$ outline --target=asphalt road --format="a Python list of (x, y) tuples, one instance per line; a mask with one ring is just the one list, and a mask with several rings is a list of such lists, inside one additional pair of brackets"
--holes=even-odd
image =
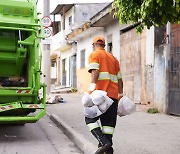
[(81, 153), (69, 139), (62, 133), (60, 129), (55, 126), (53, 122), (49, 120), (50, 119), (46, 116), (36, 123), (32, 124), (26, 124), (23, 126), (5, 126), (0, 125), (0, 154), (79, 154)]

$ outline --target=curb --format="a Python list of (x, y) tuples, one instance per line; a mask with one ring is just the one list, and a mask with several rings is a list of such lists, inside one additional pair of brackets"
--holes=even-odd
[(68, 125), (60, 118), (57, 115), (53, 114), (46, 113), (51, 120), (55, 123), (57, 127), (61, 129), (64, 134), (73, 142), (74, 142), (75, 145), (85, 154), (94, 154), (97, 149), (97, 147), (90, 142), (82, 135), (77, 132)]

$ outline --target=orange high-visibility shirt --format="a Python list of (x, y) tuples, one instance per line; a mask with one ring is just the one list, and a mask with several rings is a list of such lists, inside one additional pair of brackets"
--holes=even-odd
[(96, 90), (102, 90), (106, 91), (108, 96), (115, 99), (118, 99), (118, 79), (120, 79), (122, 78), (120, 70), (119, 62), (118, 61), (113, 55), (106, 51), (105, 50), (104, 48), (100, 47), (91, 53), (89, 57), (89, 65), (88, 72), (90, 72), (94, 69), (99, 70), (99, 74), (98, 79), (96, 85)]

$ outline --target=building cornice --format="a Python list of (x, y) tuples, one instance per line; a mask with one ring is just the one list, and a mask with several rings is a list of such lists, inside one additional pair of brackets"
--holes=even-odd
[[(63, 12), (64, 11), (65, 11), (65, 13), (71, 9), (74, 5), (75, 4), (61, 4), (57, 5), (57, 7), (53, 10), (55, 11), (51, 12), (51, 15), (61, 14), (62, 16)], [(64, 10), (63, 9), (64, 7)]]
[(67, 39), (68, 41), (72, 39), (74, 37), (85, 31), (91, 27), (90, 24), (90, 22), (87, 22), (78, 28), (74, 30), (69, 34), (67, 35)]

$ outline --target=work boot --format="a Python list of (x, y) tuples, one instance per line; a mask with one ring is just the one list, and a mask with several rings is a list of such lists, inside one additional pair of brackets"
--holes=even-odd
[[(105, 150), (104, 154), (113, 154), (114, 150), (113, 151), (113, 147), (111, 147), (106, 151)], [(98, 148), (102, 147), (102, 146), (99, 142), (98, 147)]]
[(108, 150), (111, 146), (111, 143), (110, 143), (102, 132), (100, 128), (97, 128), (91, 131), (92, 133), (96, 138), (99, 142), (100, 144), (101, 145), (95, 153), (96, 154), (104, 154), (104, 152)]
[[(113, 147), (111, 147), (102, 154), (113, 154), (114, 150), (113, 151)], [(102, 146), (99, 142), (98, 147), (98, 148), (102, 147)]]
[(110, 147), (106, 152), (105, 150), (104, 154), (113, 154), (114, 151), (112, 147)]
[(97, 151), (96, 150), (95, 154), (104, 154), (104, 152), (108, 150), (111, 146), (111, 144), (109, 143), (105, 143), (103, 146), (99, 147)]

